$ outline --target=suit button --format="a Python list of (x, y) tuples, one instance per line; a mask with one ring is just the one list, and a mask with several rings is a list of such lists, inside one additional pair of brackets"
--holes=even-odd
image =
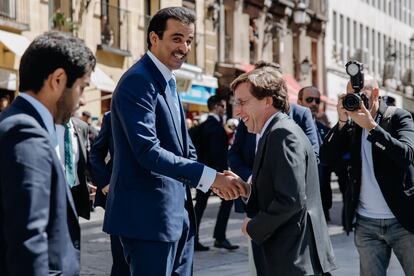
[(80, 249), (79, 240), (75, 240), (77, 241), (74, 241), (74, 245), (75, 249)]

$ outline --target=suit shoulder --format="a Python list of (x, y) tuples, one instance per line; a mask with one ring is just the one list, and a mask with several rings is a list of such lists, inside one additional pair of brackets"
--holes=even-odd
[(76, 127), (81, 128), (87, 130), (89, 126), (88, 125), (87, 123), (76, 117), (72, 117), (71, 119), (73, 123)]
[(48, 137), (48, 134), (46, 130), (42, 128), (42, 127), (36, 119), (29, 115), (24, 113), (16, 113), (18, 114), (13, 114), (9, 116), (3, 117), (1, 121), (0, 122), (0, 134), (2, 134), (15, 130), (25, 130), (30, 132), (31, 133), (33, 132), (41, 134), (47, 137)]

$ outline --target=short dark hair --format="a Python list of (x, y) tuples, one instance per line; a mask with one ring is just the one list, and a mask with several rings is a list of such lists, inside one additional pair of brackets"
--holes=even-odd
[(191, 10), (187, 8), (183, 7), (167, 7), (169, 8), (164, 8), (158, 11), (150, 20), (147, 32), (147, 43), (148, 49), (151, 49), (150, 33), (155, 32), (161, 40), (163, 38), (164, 30), (165, 32), (168, 19), (172, 19), (177, 20), (183, 23), (188, 25), (194, 23), (196, 19), (195, 13)]
[(320, 95), (320, 92), (318, 88), (314, 86), (306, 86), (304, 87), (303, 87), (299, 90), (298, 95), (298, 99), (302, 100), (304, 91), (307, 89), (313, 89), (317, 90)]
[(207, 106), (209, 111), (212, 111), (215, 107), (216, 106), (220, 104), (221, 104), (222, 100), (223, 101), (225, 100), (221, 97), (217, 95), (213, 95), (212, 97), (211, 95), (207, 101)]
[(90, 70), (95, 68), (96, 60), (91, 50), (85, 45), (84, 41), (69, 34), (61, 32), (51, 31), (53, 32), (47, 32), (35, 38), (26, 50), (21, 58), (19, 70), (19, 90), (23, 92), (31, 90), (37, 93), (43, 86), (45, 81), (56, 69), (61, 68), (65, 71), (67, 78), (66, 87), (71, 88), (75, 81), (86, 74)]
[(250, 92), (256, 98), (260, 100), (266, 97), (272, 97), (272, 105), (277, 109), (281, 111), (287, 113), (290, 107), (288, 100), (288, 92), (286, 83), (280, 71), (274, 70), (267, 70), (266, 67), (262, 67), (249, 72), (245, 73), (241, 75), (232, 82), (230, 86), (233, 91), (242, 83), (250, 83), (252, 88)]

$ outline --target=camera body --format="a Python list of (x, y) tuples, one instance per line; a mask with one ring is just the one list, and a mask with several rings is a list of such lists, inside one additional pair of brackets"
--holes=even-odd
[(344, 98), (342, 103), (344, 108), (348, 111), (355, 111), (359, 109), (361, 100), (363, 102), (366, 108), (368, 108), (368, 98), (361, 91), (364, 86), (364, 79), (363, 64), (354, 60), (350, 60), (345, 66), (347, 74), (350, 76), (350, 81), (353, 89), (353, 93), (347, 94)]

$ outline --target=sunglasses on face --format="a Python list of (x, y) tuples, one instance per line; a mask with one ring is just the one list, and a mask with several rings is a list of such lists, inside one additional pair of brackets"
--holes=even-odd
[(314, 97), (309, 97), (305, 99), (306, 102), (310, 104), (310, 102), (311, 104), (314, 100), (316, 104), (320, 104), (320, 98)]

